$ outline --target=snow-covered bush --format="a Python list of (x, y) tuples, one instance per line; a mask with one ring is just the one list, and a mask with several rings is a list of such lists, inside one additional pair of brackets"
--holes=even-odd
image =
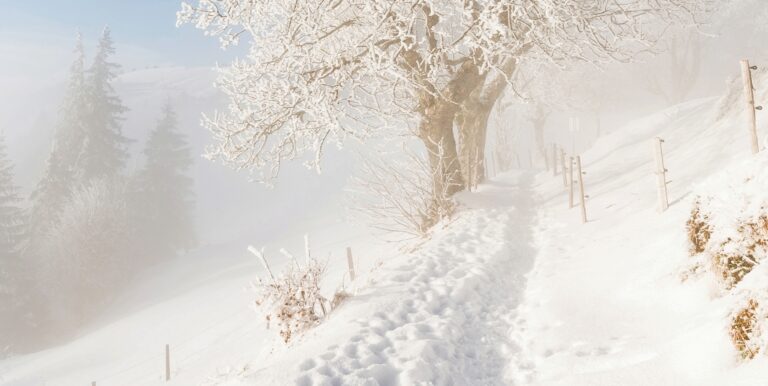
[(706, 246), (711, 236), (711, 226), (709, 223), (709, 214), (702, 212), (702, 204), (700, 196), (695, 201), (689, 218), (686, 225), (689, 243), (689, 251), (692, 256), (704, 252)]
[(54, 320), (61, 326), (70, 323), (79, 323), (86, 316), (105, 302), (127, 277), (128, 260), (130, 256), (131, 242), (125, 183), (117, 179), (101, 179), (90, 183), (74, 193), (63, 209), (57, 223), (51, 230), (43, 248), (40, 283), (51, 307)]
[(761, 351), (760, 342), (760, 337), (762, 333), (761, 327), (759, 319), (766, 319), (766, 311), (755, 299), (749, 299), (744, 306), (740, 307), (731, 317), (731, 322), (729, 332), (731, 340), (743, 359), (752, 359)]
[(731, 288), (740, 282), (754, 267), (768, 256), (768, 210), (763, 212), (752, 218), (742, 220), (737, 223), (735, 230), (731, 229), (725, 230), (725, 240), (721, 241), (712, 252), (712, 259), (713, 267), (727, 288)]
[(764, 167), (768, 154), (762, 154), (740, 164), (735, 164), (707, 181), (700, 190), (705, 195), (695, 200), (687, 226), (690, 252), (693, 256), (694, 266), (688, 269), (686, 276), (692, 276), (702, 272), (710, 272), (723, 289), (722, 294), (733, 307), (727, 321), (729, 338), (741, 358), (747, 360), (755, 358), (759, 353), (768, 353), (768, 264), (764, 263), (768, 255), (768, 199), (765, 195), (765, 188), (768, 184), (768, 175)]
[(729, 290), (738, 285), (760, 262), (768, 257), (768, 200), (763, 191), (768, 184), (768, 173), (764, 172), (763, 164), (766, 157), (761, 155), (755, 159), (733, 167), (709, 181), (704, 189), (704, 195), (696, 199), (686, 224), (690, 251), (698, 268), (690, 271), (699, 271), (702, 267), (712, 272), (725, 289)]
[(392, 154), (378, 158), (369, 158), (363, 163), (354, 180), (353, 197), (354, 206), (352, 209), (358, 213), (373, 227), (389, 235), (394, 234), (405, 235), (405, 238), (424, 238), (435, 225), (445, 219), (449, 219), (455, 211), (456, 205), (451, 193), (451, 188), (445, 185), (435, 185), (433, 176), (434, 170), (430, 166), (430, 158), (441, 159), (443, 146), (439, 145), (437, 154), (430, 155), (420, 154), (406, 148), (401, 154)]
[(258, 306), (264, 305), (269, 308), (266, 318), (268, 327), (273, 320), (279, 325), (280, 335), (287, 344), (295, 334), (300, 333), (316, 325), (325, 314), (327, 301), (320, 293), (320, 282), (326, 270), (325, 265), (313, 261), (305, 267), (297, 267), (291, 266), (284, 274), (269, 281), (260, 283), (261, 291), (260, 297), (255, 301)]
[(261, 259), (269, 275), (269, 279), (265, 280), (259, 278), (256, 287), (258, 294), (256, 305), (266, 307), (266, 314), (267, 328), (274, 322), (280, 327), (279, 333), (286, 345), (297, 335), (315, 326), (334, 309), (340, 305), (350, 295), (342, 289), (335, 292), (333, 300), (329, 302), (321, 293), (321, 284), (326, 272), (326, 264), (313, 259), (308, 260), (306, 264), (302, 266), (288, 254), (291, 263), (282, 274), (274, 276), (262, 252), (250, 247), (251, 252)]

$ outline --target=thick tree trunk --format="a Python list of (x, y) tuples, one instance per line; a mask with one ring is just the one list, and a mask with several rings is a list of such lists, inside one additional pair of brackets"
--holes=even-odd
[(452, 128), (453, 118), (455, 114), (444, 113), (423, 119), (420, 126), (420, 137), (428, 152), (430, 164), (433, 174), (433, 182), (435, 191), (440, 192), (445, 191), (448, 195), (452, 195), (459, 191), (461, 191), (464, 185), (460, 169), (460, 162), (458, 158), (456, 143)]
[[(507, 77), (498, 74), (488, 82), (473, 91), (462, 106), (457, 118), (457, 122), (459, 130), (460, 145), (459, 156), (463, 164), (462, 172), (467, 180), (467, 185), (475, 185), (484, 180), (486, 176), (486, 172), (484, 163), (488, 121), (494, 106), (503, 93), (507, 85)], [(503, 72), (509, 76), (514, 73), (517, 64), (516, 60), (509, 60), (503, 67)]]
[(477, 68), (471, 61), (467, 61), (460, 68), (455, 75), (438, 96), (433, 93), (424, 93), (420, 99), (420, 108), (422, 117), (419, 127), (419, 136), (429, 152), (430, 163), (433, 171), (435, 191), (443, 191), (450, 195), (462, 190), (464, 185), (461, 172), (461, 162), (458, 157), (456, 141), (453, 131), (453, 125), (459, 108), (469, 96), (472, 91), (482, 84), (483, 77), (479, 73)]
[(484, 180), (486, 174), (485, 161), (485, 148), (488, 122), (492, 108), (476, 103), (468, 101), (463, 108), (462, 112), (458, 115), (460, 150), (460, 159), (462, 163), (462, 174), (467, 185), (475, 185)]

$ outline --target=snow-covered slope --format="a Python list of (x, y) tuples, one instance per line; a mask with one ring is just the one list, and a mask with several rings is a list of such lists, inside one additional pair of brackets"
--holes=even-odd
[[(403, 254), (373, 246), (368, 238), (340, 239), (317, 249), (321, 255), (332, 252), (328, 290), (340, 282), (344, 272), (343, 247), (352, 241), (365, 274), (350, 286), (355, 294), (323, 323), (286, 347), (274, 331), (265, 331), (261, 311), (249, 310), (254, 295), (242, 289), (261, 271), (255, 260), (243, 255), (245, 244), (201, 250), (200, 256), (219, 255), (222, 260), (188, 259), (182, 264), (171, 264), (141, 283), (122, 301), (136, 311), (69, 345), (0, 363), (0, 382), (11, 385), (82, 385), (96, 379), (98, 385), (162, 384), (164, 343), (172, 346), (172, 385), (425, 385), (760, 385), (768, 378), (768, 358), (763, 352), (751, 361), (742, 363), (728, 336), (728, 322), (737, 300), (724, 291), (707, 272), (683, 282), (680, 274), (690, 266), (685, 225), (696, 194), (716, 194), (723, 179), (737, 185), (737, 170), (764, 175), (768, 154), (751, 156), (739, 98), (726, 102), (713, 98), (690, 102), (631, 123), (600, 140), (583, 156), (589, 222), (581, 225), (578, 208), (569, 209), (561, 177), (544, 172), (515, 171), (498, 176), (472, 193), (459, 196), (463, 206), (454, 221), (437, 229), (434, 238), (412, 253)], [(664, 137), (671, 206), (665, 214), (656, 212), (656, 190), (651, 139), (656, 136)], [(299, 249), (300, 236), (274, 243)], [(342, 233), (326, 227), (328, 236)], [(758, 186), (752, 194), (760, 199)]]

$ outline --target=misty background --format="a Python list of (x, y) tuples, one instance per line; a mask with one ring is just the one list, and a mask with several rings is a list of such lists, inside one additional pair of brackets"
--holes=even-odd
[[(87, 63), (91, 61), (104, 26), (109, 26), (116, 51), (110, 61), (120, 65), (112, 84), (126, 111), (122, 115), (122, 134), (129, 139), (126, 173), (133, 174), (144, 166), (143, 150), (167, 103), (175, 109), (178, 130), (186, 136), (192, 160), (188, 174), (194, 195), (193, 214), (197, 245), (193, 250), (178, 252), (184, 258), (207, 259), (213, 264), (231, 255), (248, 256), (241, 246), (249, 243), (264, 244), (299, 235), (319, 226), (336, 227), (348, 235), (360, 231), (349, 223), (343, 197), (350, 177), (355, 170), (354, 152), (330, 149), (321, 177), (298, 163), (289, 166), (273, 188), (250, 182), (247, 173), (237, 172), (201, 158), (211, 137), (200, 125), (201, 113), (211, 113), (224, 105), (224, 98), (215, 87), (217, 64), (225, 65), (243, 52), (238, 46), (223, 51), (216, 40), (206, 37), (190, 26), (174, 27), (179, 2), (162, 0), (53, 2), (37, 0), (4, 4), (0, 19), (0, 125), (14, 169), (14, 182), (20, 187), (25, 209), (30, 205), (29, 196), (43, 174), (58, 120), (78, 31), (82, 34)], [(558, 79), (557, 87), (571, 89), (580, 103), (562, 103), (556, 99), (545, 109), (544, 142), (572, 143), (577, 152), (586, 148), (601, 134), (608, 133), (630, 120), (687, 100), (720, 95), (726, 89), (726, 82), (738, 76), (738, 60), (750, 53), (753, 64), (768, 63), (768, 55), (757, 47), (765, 35), (768, 5), (760, 1), (736, 1), (730, 8), (716, 14), (710, 24), (691, 36), (689, 31), (670, 31), (671, 40), (678, 36), (691, 51), (691, 67), (676, 73), (671, 50), (643, 57), (640, 63), (612, 64), (600, 69), (587, 64), (563, 73), (555, 67), (539, 73), (542, 79)], [(494, 130), (510, 132), (513, 150), (522, 156), (518, 167), (543, 167), (542, 160), (536, 156), (534, 124), (530, 118), (531, 104), (522, 103), (511, 93), (504, 99), (506, 108), (495, 111)], [(682, 94), (674, 81), (687, 73), (693, 73), (690, 88)], [(656, 82), (668, 94), (681, 94), (677, 100), (666, 98), (650, 86)], [(573, 118), (578, 118), (579, 136), (572, 133)]]

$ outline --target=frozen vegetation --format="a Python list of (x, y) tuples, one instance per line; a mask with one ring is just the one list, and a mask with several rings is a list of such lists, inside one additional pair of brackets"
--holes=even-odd
[[(176, 14), (179, 28), (198, 29), (239, 58), (215, 69), (203, 66), (166, 66), (126, 70), (119, 65), (121, 45), (105, 27), (95, 42), (78, 34), (60, 80), (2, 105), (0, 136), (0, 385), (415, 385), (557, 385), (568, 386), (659, 385), (761, 385), (768, 379), (768, 130), (758, 106), (768, 97), (768, 72), (760, 64), (768, 59), (746, 37), (761, 31), (768, 6), (753, 0), (730, 0), (728, 8), (707, 0), (381, 1), (200, 0), (184, 2)], [(733, 52), (750, 54), (751, 65)]]

